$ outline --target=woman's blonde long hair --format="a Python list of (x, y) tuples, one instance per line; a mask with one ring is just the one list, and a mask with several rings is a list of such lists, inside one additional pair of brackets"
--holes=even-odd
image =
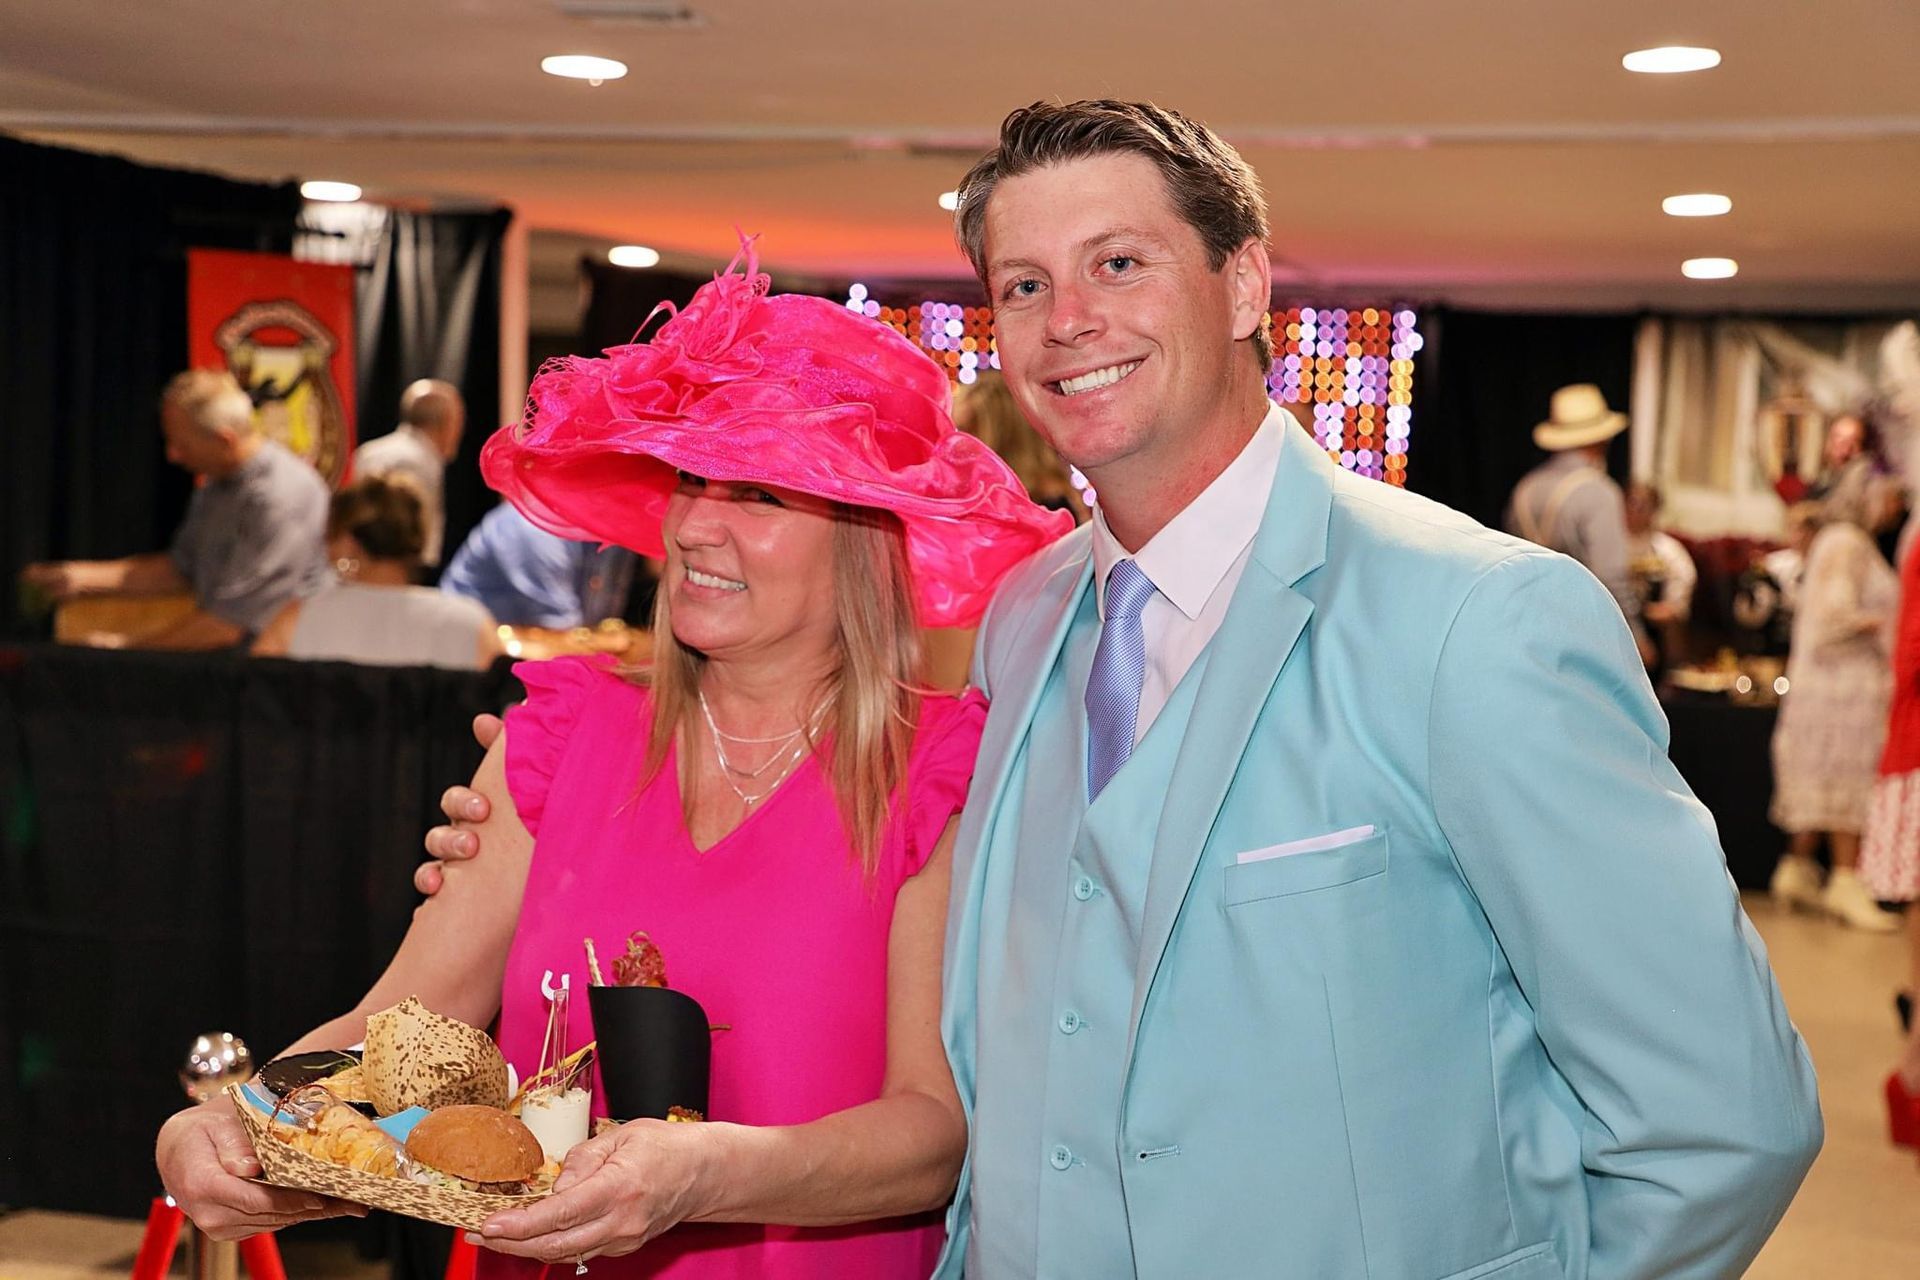
[[(911, 573), (901, 521), (890, 512), (835, 503), (832, 547), (839, 661), (824, 690), (824, 707), (813, 736), (853, 849), (868, 877), (874, 873), (882, 843), (906, 794), (908, 765), (925, 682), (922, 641), (914, 617)], [(670, 608), (671, 584), (663, 582), (656, 596), (653, 618), (654, 664), (633, 674), (653, 691), (644, 784), (657, 777), (677, 736), (694, 731), (705, 656), (680, 644), (673, 635)], [(694, 777), (683, 752), (679, 771), (685, 812), (690, 818), (695, 802)]]

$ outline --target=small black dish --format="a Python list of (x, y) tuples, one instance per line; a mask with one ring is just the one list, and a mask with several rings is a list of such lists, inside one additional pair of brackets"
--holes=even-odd
[[(260, 1084), (278, 1099), (299, 1088), (322, 1081), (361, 1062), (361, 1053), (353, 1050), (320, 1050), (287, 1055), (270, 1061), (259, 1072)], [(370, 1103), (351, 1103), (370, 1117), (376, 1114)]]

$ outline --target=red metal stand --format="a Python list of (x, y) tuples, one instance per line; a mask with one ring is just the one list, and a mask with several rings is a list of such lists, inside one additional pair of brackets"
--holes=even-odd
[(164, 1280), (170, 1268), (184, 1220), (183, 1212), (167, 1197), (157, 1197), (152, 1202), (146, 1227), (131, 1275), (131, 1280)]
[[(185, 1221), (183, 1212), (170, 1198), (161, 1197), (153, 1200), (144, 1234), (131, 1272), (131, 1280), (166, 1280)], [(272, 1233), (263, 1233), (241, 1241), (239, 1245), (240, 1257), (248, 1274), (255, 1280), (288, 1280)], [(472, 1267), (470, 1262), (466, 1276), (471, 1277)]]

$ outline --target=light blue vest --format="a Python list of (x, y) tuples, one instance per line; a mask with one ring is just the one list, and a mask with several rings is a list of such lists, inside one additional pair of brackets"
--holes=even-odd
[(1133, 755), (1090, 807), (1086, 802), (1084, 693), (1099, 632), (1095, 591), (1089, 585), (1042, 695), (1005, 810), (1019, 815), (1010, 906), (1003, 932), (985, 944), (1005, 948), (1000, 982), (983, 989), (973, 1159), (977, 1170), (967, 1273), (985, 1280), (1003, 1276), (1129, 1276), (1135, 1273), (1120, 1175), (1120, 1123), (1131, 1003), (1155, 828), (1206, 659), (1204, 653), (1157, 716)]

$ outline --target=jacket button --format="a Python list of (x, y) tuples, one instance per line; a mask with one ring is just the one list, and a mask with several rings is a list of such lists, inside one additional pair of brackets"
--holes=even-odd
[(1059, 1030), (1065, 1034), (1072, 1035), (1084, 1025), (1080, 1016), (1074, 1010), (1067, 1010), (1060, 1015), (1058, 1022)]
[(1074, 897), (1083, 902), (1088, 900), (1093, 896), (1095, 885), (1089, 877), (1082, 875), (1073, 883), (1072, 892)]
[(1049, 1161), (1054, 1169), (1064, 1171), (1069, 1167), (1072, 1161), (1072, 1154), (1069, 1148), (1064, 1145), (1056, 1145), (1052, 1150), (1049, 1156)]

